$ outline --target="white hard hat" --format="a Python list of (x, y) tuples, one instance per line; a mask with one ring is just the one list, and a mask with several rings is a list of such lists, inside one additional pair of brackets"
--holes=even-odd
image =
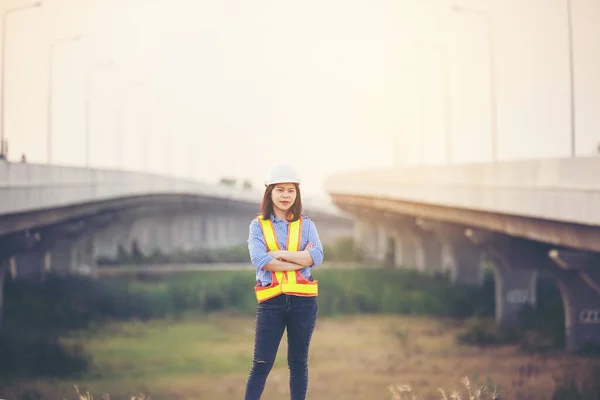
[(292, 166), (288, 164), (281, 163), (272, 166), (269, 171), (267, 178), (265, 181), (265, 185), (269, 186), (268, 185), (280, 183), (295, 183), (300, 184), (300, 180), (296, 172)]

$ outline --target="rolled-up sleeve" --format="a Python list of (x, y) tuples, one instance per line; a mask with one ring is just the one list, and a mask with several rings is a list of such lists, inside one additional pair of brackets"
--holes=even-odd
[(251, 262), (255, 267), (257, 271), (261, 270), (266, 265), (274, 258), (268, 254), (266, 245), (260, 224), (257, 220), (253, 220), (250, 225), (249, 230), (248, 246)]
[(314, 223), (309, 219), (308, 238), (307, 236), (308, 242), (313, 242), (313, 248), (307, 250), (311, 256), (313, 260), (313, 265), (310, 266), (311, 268), (316, 266), (322, 264), (324, 259), (324, 253), (321, 241), (320, 240), (317, 229)]

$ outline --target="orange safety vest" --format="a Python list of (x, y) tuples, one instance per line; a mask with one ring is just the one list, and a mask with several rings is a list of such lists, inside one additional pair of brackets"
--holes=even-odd
[[(284, 293), (286, 294), (307, 297), (318, 296), (318, 281), (309, 281), (301, 274), (299, 270), (286, 272), (277, 272), (271, 271), (271, 284), (268, 286), (261, 286), (258, 282), (254, 288), (257, 300), (260, 303)], [(278, 243), (275, 230), (271, 220), (257, 217), (262, 229), (262, 231), (268, 251), (272, 251), (281, 250)], [(296, 221), (292, 222), (288, 224), (288, 232), (286, 248), (287, 251), (299, 251), (302, 228), (302, 217)]]

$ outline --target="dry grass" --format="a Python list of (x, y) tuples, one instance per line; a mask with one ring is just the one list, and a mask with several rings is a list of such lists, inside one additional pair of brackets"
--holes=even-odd
[[(500, 399), (500, 390), (497, 388), (489, 389), (485, 386), (479, 386), (473, 387), (468, 377), (462, 377), (461, 382), (465, 387), (466, 393), (462, 393), (454, 389), (448, 396), (442, 387), (437, 389), (440, 392), (442, 400), (462, 400), (463, 398), (467, 400), (483, 400), (485, 399), (496, 400)], [(408, 385), (396, 385), (388, 387), (392, 395), (392, 400), (418, 400), (420, 397), (413, 392), (412, 388)]]
[[(592, 358), (580, 358), (560, 352), (542, 357), (518, 353), (513, 345), (483, 348), (456, 345), (454, 337), (461, 322), (417, 317), (370, 315), (333, 318), (319, 318), (312, 342), (309, 361), (310, 377), (308, 398), (313, 400), (350, 399), (356, 400), (429, 399), (499, 399), (486, 377), (490, 377), (502, 389), (502, 399), (518, 399), (539, 400), (551, 398), (556, 384), (554, 379), (570, 372), (583, 377), (598, 361)], [(155, 399), (183, 400), (226, 399), (242, 398), (252, 355), (254, 319), (245, 317), (222, 315), (192, 319), (116, 324), (68, 339), (81, 345), (94, 356), (96, 369), (79, 381), (69, 380), (33, 380), (16, 382), (0, 389), (0, 398), (18, 399), (25, 390), (43, 393), (43, 399), (74, 399), (73, 384), (87, 391), (76, 400), (92, 400), (90, 393), (110, 393), (110, 400), (141, 400), (149, 397), (131, 397), (131, 393), (143, 393)], [(278, 400), (289, 397), (286, 338), (284, 334), (275, 365), (269, 377), (262, 400)]]
[[(77, 385), (74, 385), (75, 388), (77, 393), (78, 399), (79, 400), (94, 400), (94, 398), (92, 394), (88, 391), (84, 394), (81, 393)], [(131, 400), (151, 400), (150, 397), (143, 394), (140, 394), (138, 398), (138, 396), (133, 396), (129, 399)], [(110, 394), (106, 393), (102, 395), (102, 400), (110, 400)]]

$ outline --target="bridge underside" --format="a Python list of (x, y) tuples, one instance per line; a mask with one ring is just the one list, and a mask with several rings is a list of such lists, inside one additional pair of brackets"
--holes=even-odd
[(428, 219), (463, 226), (483, 229), (534, 241), (586, 251), (600, 252), (600, 227), (594, 226), (553, 221), (528, 217), (448, 207), (438, 205), (363, 196), (343, 195), (333, 195), (334, 201), (337, 206), (350, 214), (355, 215), (362, 209), (374, 210), (419, 218)]
[(357, 219), (355, 226), (355, 242), (371, 260), (391, 262), (398, 267), (413, 268), (432, 273), (447, 273), (456, 283), (479, 284), (482, 280), (481, 261), (483, 257), (491, 262), (495, 277), (496, 321), (506, 327), (516, 323), (518, 314), (524, 305), (536, 305), (536, 281), (539, 270), (550, 271), (558, 283), (564, 303), (567, 349), (575, 351), (589, 344), (600, 345), (600, 228), (590, 226), (447, 207), (374, 197), (333, 194), (334, 203)]
[[(146, 256), (158, 253), (165, 255), (208, 249), (222, 249), (247, 245), (249, 223), (257, 215), (258, 205), (235, 200), (187, 195), (168, 195), (138, 196), (2, 216), (0, 220), (0, 317), (1, 321), (3, 279), (7, 272), (15, 278), (38, 282), (43, 281), (44, 275), (50, 271), (61, 274), (82, 273), (94, 275), (97, 259), (116, 259), (120, 249), (132, 250), (135, 242), (135, 249)], [(322, 238), (333, 238), (352, 235), (353, 223), (350, 219), (312, 211), (308, 209), (308, 215), (317, 225)]]

